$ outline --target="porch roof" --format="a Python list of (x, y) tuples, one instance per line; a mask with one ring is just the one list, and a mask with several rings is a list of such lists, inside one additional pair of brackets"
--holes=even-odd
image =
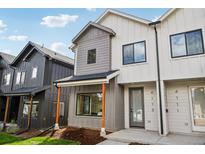
[(117, 76), (118, 74), (119, 76), (119, 71), (117, 70), (113, 70), (111, 71), (105, 72), (93, 74), (85, 75), (72, 76), (55, 81), (55, 85), (62, 87), (76, 86), (89, 85), (100, 84), (105, 83), (109, 83), (109, 80)]
[(36, 87), (25, 87), (21, 88), (8, 92), (2, 94), (0, 95), (7, 96), (23, 96), (30, 95), (34, 95), (41, 92), (46, 90), (50, 88), (52, 86), (48, 85), (50, 86)]

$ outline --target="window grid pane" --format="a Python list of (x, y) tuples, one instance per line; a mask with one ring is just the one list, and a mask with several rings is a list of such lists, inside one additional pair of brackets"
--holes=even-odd
[(186, 33), (187, 48), (188, 54), (189, 55), (198, 54), (203, 53), (203, 49), (202, 42), (201, 32), (199, 31), (194, 31), (196, 32), (192, 32)]
[(172, 51), (172, 55), (173, 57), (184, 56), (186, 55), (186, 50), (185, 35), (183, 34), (179, 34), (177, 35), (171, 36), (171, 41)]
[(134, 44), (134, 61), (137, 62), (142, 62), (146, 60), (145, 57), (145, 42), (142, 42)]

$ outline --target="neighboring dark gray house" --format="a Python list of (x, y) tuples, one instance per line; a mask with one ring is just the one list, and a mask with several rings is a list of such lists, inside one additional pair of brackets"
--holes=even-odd
[[(9, 107), (10, 110), (8, 118), (8, 122), (15, 121), (21, 127), (27, 127), (28, 123), (28, 118), (31, 114), (31, 128), (46, 128), (54, 124), (56, 104), (56, 98), (57, 90), (55, 86), (53, 86), (53, 81), (68, 76), (72, 76), (74, 67), (73, 64), (73, 60), (67, 57), (32, 42), (28, 42), (27, 44), (11, 64), (11, 67), (14, 68), (14, 74), (13, 78), (12, 87), (10, 91), (6, 91), (1, 95), (10, 97)], [(69, 88), (65, 88), (67, 89), (62, 90), (61, 100), (60, 121), (61, 125), (67, 125), (68, 112)], [(31, 100), (32, 102), (32, 112), (33, 113), (29, 114)], [(12, 105), (14, 109), (11, 109)]]
[[(15, 57), (12, 55), (11, 55), (4, 53), (1, 52), (0, 55), (0, 91), (1, 95), (2, 93), (10, 91), (12, 86), (12, 78), (14, 70), (10, 67), (10, 65), (13, 61)], [(0, 97), (0, 121), (3, 121), (4, 117), (5, 109), (5, 97)]]

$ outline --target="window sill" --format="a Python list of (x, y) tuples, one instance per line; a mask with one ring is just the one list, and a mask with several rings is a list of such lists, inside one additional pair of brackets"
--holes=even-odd
[(122, 65), (122, 67), (130, 67), (137, 66), (150, 64), (147, 62), (140, 62), (138, 63), (134, 63), (130, 64)]
[(205, 57), (205, 54), (200, 54), (196, 55), (193, 55), (180, 57), (172, 58), (171, 57), (170, 61), (174, 61), (186, 59), (197, 58), (201, 57)]
[(97, 119), (101, 119), (103, 117), (99, 116), (93, 116), (79, 115), (75, 115), (76, 118), (88, 118)]

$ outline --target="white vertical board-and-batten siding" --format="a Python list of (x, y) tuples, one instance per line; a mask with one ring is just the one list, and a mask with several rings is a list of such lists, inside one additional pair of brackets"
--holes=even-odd
[(168, 113), (167, 114), (168, 118), (169, 132), (186, 133), (192, 133), (192, 127), (191, 106), (190, 104), (192, 103), (190, 97), (190, 87), (193, 86), (205, 86), (205, 82), (203, 81), (198, 81), (200, 80), (196, 81), (174, 81), (166, 83), (166, 96)]
[(144, 105), (145, 123), (145, 130), (158, 131), (158, 106), (157, 99), (156, 88), (155, 83), (148, 83), (144, 84), (139, 84), (125, 85), (124, 88), (124, 104), (125, 114), (124, 112), (125, 120), (125, 128), (130, 128), (130, 111), (129, 107), (130, 103), (129, 98), (129, 88), (142, 87), (143, 87), (144, 93)]
[(159, 41), (160, 63), (161, 72), (162, 80), (184, 79), (189, 78), (195, 78), (204, 77), (205, 75), (205, 54), (192, 56), (177, 58), (171, 58), (170, 41), (170, 35), (188, 31), (190, 31), (198, 29), (202, 29), (203, 39), (205, 35), (204, 29), (205, 27), (205, 9), (177, 9), (176, 11), (171, 14), (168, 18), (164, 20), (158, 28)]
[[(154, 81), (157, 79), (156, 64), (155, 40), (155, 37), (154, 30), (149, 26), (117, 15), (111, 14), (108, 16), (99, 23), (100, 24), (107, 27), (111, 28), (116, 34), (116, 36), (112, 38), (111, 42), (112, 52), (111, 67), (113, 70), (118, 69), (120, 69), (120, 74), (118, 78), (118, 83), (128, 83), (137, 82)], [(122, 45), (142, 41), (146, 40), (146, 56), (147, 62), (131, 64), (127, 65), (123, 65), (122, 50)]]

